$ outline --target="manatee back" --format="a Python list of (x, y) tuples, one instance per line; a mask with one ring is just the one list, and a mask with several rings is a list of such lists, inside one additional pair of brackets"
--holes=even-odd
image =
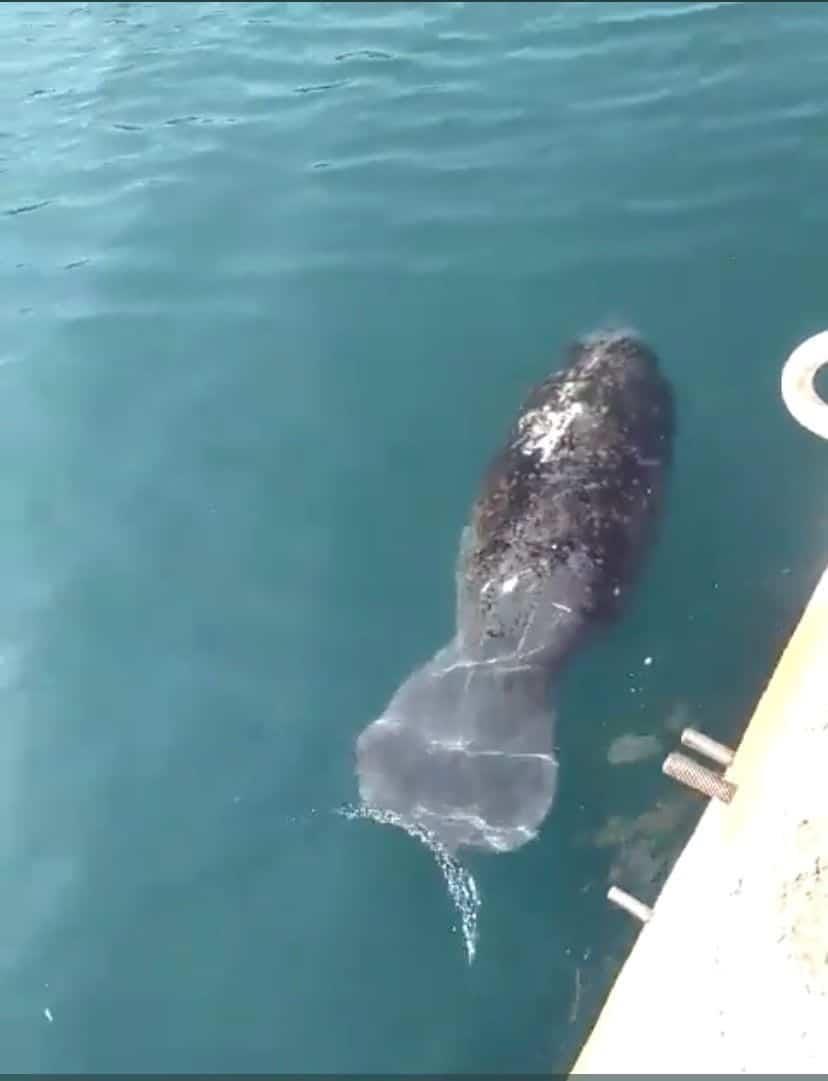
[[(505, 443), (488, 468), (462, 543), (458, 571), (458, 624), (468, 643), (483, 654), (524, 652), (528, 643), (553, 655), (574, 642), (578, 629), (614, 616), (640, 567), (661, 509), (666, 477), (672, 457), (674, 410), (671, 391), (651, 350), (631, 335), (598, 335), (571, 348), (568, 365), (535, 388), (525, 402)], [(562, 640), (561, 616), (573, 632)], [(544, 624), (550, 632), (544, 641)]]

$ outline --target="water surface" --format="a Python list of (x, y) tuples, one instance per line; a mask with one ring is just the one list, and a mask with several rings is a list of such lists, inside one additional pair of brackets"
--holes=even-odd
[[(649, 900), (700, 808), (661, 777), (659, 757), (685, 722), (735, 741), (826, 555), (825, 449), (786, 416), (778, 394), (779, 368), (793, 345), (828, 324), (825, 285), (828, 12), (819, 4), (6, 4), (0, 15), (0, 839), (0, 1061), (5, 1071), (544, 1071), (567, 1068), (635, 932), (604, 900), (610, 877)], [(446, 887), (428, 851), (396, 830), (332, 813), (355, 796), (352, 742), (408, 672), (451, 635), (455, 546), (481, 471), (529, 387), (557, 364), (560, 343), (607, 321), (635, 324), (652, 342), (677, 390), (680, 426), (670, 508), (657, 549), (625, 622), (577, 658), (562, 689), (559, 799), (538, 841), (514, 855), (469, 861), (482, 898), (477, 959), (468, 966)]]

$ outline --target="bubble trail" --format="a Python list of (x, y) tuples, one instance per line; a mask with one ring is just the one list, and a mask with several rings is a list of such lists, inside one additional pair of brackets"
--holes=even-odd
[(459, 916), (468, 963), (472, 964), (476, 954), (478, 939), (478, 918), (481, 902), (479, 893), (474, 877), (440, 842), (435, 835), (417, 823), (408, 822), (392, 811), (375, 809), (370, 807), (346, 805), (335, 812), (349, 820), (369, 820), (379, 824), (396, 826), (424, 845), (433, 855), (446, 883), (449, 895)]

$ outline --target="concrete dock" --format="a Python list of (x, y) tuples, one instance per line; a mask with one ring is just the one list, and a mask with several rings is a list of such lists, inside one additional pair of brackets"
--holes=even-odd
[[(737, 787), (730, 803), (713, 798), (669, 877), (571, 1073), (635, 1073), (828, 1073), (828, 574), (826, 570), (786, 648), (724, 776)], [(799, 419), (811, 430), (828, 436), (824, 416), (811, 412)], [(806, 342), (796, 353), (813, 367), (804, 390), (809, 392), (816, 365)], [(794, 380), (788, 366), (784, 398), (796, 417), (797, 402), (790, 402)], [(828, 334), (809, 340), (825, 347), (822, 363), (828, 361)]]

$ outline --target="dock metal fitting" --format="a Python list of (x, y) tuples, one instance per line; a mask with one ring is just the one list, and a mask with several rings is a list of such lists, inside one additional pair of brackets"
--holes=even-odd
[(814, 378), (821, 367), (828, 365), (828, 330), (808, 338), (793, 351), (783, 369), (781, 379), (781, 390), (783, 401), (794, 418), (805, 428), (824, 439), (828, 439), (828, 403), (817, 392), (814, 386)]
[(652, 915), (652, 909), (648, 906), (617, 886), (613, 886), (608, 890), (607, 897), (610, 902), (623, 909), (644, 923), (648, 922)]
[(672, 752), (664, 761), (662, 768), (664, 774), (705, 796), (716, 798), (725, 803), (730, 803), (737, 789), (736, 785), (680, 752)]
[(681, 732), (681, 744), (724, 767), (728, 767), (732, 762), (735, 756), (734, 750), (719, 742), (688, 726)]

